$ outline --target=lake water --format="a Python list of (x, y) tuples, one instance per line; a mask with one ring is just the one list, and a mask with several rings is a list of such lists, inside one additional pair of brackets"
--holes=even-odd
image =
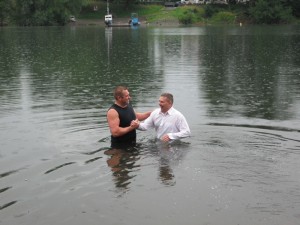
[[(0, 28), (0, 224), (7, 225), (23, 224), (66, 225), (98, 224), (109, 225), (156, 224), (175, 225), (298, 225), (300, 218), (300, 26), (175, 27), (108, 28), (93, 26), (71, 27)], [(134, 151), (110, 150), (110, 135), (106, 119), (106, 111), (113, 102), (112, 89), (119, 84), (126, 84), (129, 88), (134, 108), (141, 113), (158, 107), (158, 98), (162, 92), (172, 92), (175, 98), (174, 107), (184, 114), (191, 128), (192, 136), (173, 146), (160, 145), (154, 141), (155, 133), (151, 131), (138, 131), (138, 144)]]

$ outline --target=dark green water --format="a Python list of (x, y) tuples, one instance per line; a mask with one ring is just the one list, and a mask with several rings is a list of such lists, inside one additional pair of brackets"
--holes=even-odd
[[(195, 27), (185, 28), (159, 28), (141, 27), (137, 29), (126, 28), (82, 27), (70, 27), (32, 28), (0, 28), (0, 224), (11, 225), (19, 224), (26, 225), (38, 224), (49, 225), (114, 224), (231, 225), (235, 224), (252, 225), (297, 225), (300, 218), (300, 62), (300, 26)], [(129, 86), (133, 105), (137, 111), (147, 111), (158, 107), (158, 98), (162, 92), (172, 92), (175, 99), (174, 107), (185, 114), (193, 135), (179, 144), (167, 149), (154, 142), (153, 131), (138, 132), (138, 146), (135, 152), (110, 151), (110, 136), (106, 120), (106, 111), (113, 101), (112, 90), (118, 83)]]

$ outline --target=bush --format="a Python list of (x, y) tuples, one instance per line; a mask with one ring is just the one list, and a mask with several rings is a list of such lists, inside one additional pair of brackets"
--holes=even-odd
[(178, 16), (180, 17), (178, 18), (180, 23), (185, 24), (191, 24), (195, 22), (196, 22), (196, 17), (194, 13), (192, 11), (188, 10), (189, 11), (185, 11), (182, 15)]
[(218, 12), (218, 9), (216, 7), (209, 5), (205, 5), (204, 10), (204, 17), (207, 18), (211, 18), (214, 14)]
[(179, 22), (183, 24), (191, 24), (197, 22), (202, 21), (204, 16), (204, 10), (202, 7), (192, 6), (186, 6), (184, 7), (179, 7), (175, 10), (173, 12), (175, 13), (173, 14), (177, 19), (178, 17)]
[(231, 24), (235, 22), (236, 16), (234, 13), (228, 12), (220, 12), (216, 13), (212, 18), (212, 22), (213, 21), (217, 23), (224, 23)]
[(256, 6), (251, 7), (249, 11), (255, 22), (260, 24), (267, 23), (265, 24), (283, 23), (291, 21), (293, 19), (292, 14), (292, 10), (290, 7), (284, 8), (284, 6), (282, 5), (280, 0), (266, 1), (268, 0), (258, 0), (258, 2), (254, 5)]

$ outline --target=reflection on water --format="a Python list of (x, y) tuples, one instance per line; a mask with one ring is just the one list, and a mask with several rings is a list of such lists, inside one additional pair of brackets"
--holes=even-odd
[(180, 142), (175, 142), (170, 145), (166, 145), (165, 143), (157, 142), (155, 144), (155, 148), (151, 147), (153, 152), (157, 152), (158, 156), (159, 168), (159, 179), (164, 185), (169, 186), (174, 186), (176, 183), (176, 176), (172, 168), (176, 168), (181, 162), (184, 158), (185, 155), (187, 154), (188, 150), (189, 143), (187, 143), (179, 141)]
[[(66, 27), (34, 28), (0, 28), (0, 133), (1, 139), (0, 162), (0, 222), (7, 225), (18, 224), (99, 224), (99, 220), (104, 224), (220, 224), (271, 225), (276, 224), (295, 225), (299, 222), (300, 163), (300, 112), (300, 26), (191, 27), (179, 28), (117, 28), (79, 27)], [(172, 146), (163, 145), (154, 141), (155, 134), (150, 132), (138, 132), (138, 144), (132, 149), (111, 149), (110, 144), (110, 135), (106, 120), (106, 112), (113, 101), (112, 90), (118, 84), (125, 84), (130, 88), (132, 103), (136, 111), (147, 111), (158, 107), (157, 99), (163, 91), (171, 92), (174, 96), (174, 106), (184, 114), (191, 128), (192, 136)]]
[(115, 186), (119, 193), (125, 193), (131, 190), (132, 186), (131, 182), (133, 182), (135, 178), (140, 172), (142, 165), (142, 160), (143, 156), (149, 154), (157, 160), (158, 164), (158, 178), (164, 185), (168, 186), (172, 186), (176, 184), (176, 178), (173, 172), (172, 167), (176, 166), (182, 160), (184, 156), (187, 152), (185, 148), (189, 145), (183, 142), (177, 142), (174, 144), (170, 145), (153, 140), (147, 140), (150, 141), (146, 144), (139, 144), (132, 146), (124, 148), (110, 148), (103, 152), (105, 155), (109, 156), (107, 159), (107, 164), (111, 169), (114, 180)]
[(104, 154), (107, 155), (111, 156), (107, 161), (107, 165), (110, 167), (113, 173), (114, 179), (115, 184), (117, 188), (120, 188), (125, 190), (129, 189), (128, 185), (130, 184), (130, 180), (134, 178), (136, 176), (130, 174), (138, 172), (140, 166), (136, 163), (140, 158), (138, 149), (135, 147), (133, 147), (129, 149), (119, 149), (113, 148), (105, 151)]

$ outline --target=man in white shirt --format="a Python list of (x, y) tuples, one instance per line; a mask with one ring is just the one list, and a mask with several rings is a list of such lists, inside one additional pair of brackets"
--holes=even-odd
[(173, 107), (173, 95), (169, 93), (163, 93), (159, 99), (159, 104), (160, 108), (155, 109), (146, 120), (141, 123), (136, 120), (131, 123), (139, 123), (138, 129), (144, 131), (154, 127), (157, 133), (157, 138), (163, 141), (163, 142), (167, 142), (187, 137), (191, 135), (190, 129), (186, 120), (182, 113), (181, 113)]

